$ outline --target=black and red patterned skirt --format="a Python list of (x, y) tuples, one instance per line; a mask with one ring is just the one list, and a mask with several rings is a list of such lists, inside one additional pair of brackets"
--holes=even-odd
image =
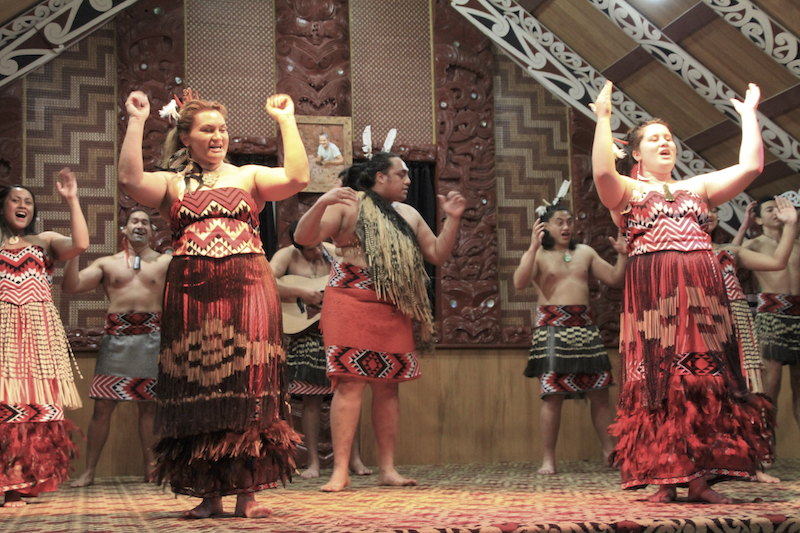
[(785, 364), (800, 365), (800, 295), (792, 295), (768, 293), (758, 293), (758, 302), (757, 313), (755, 321), (764, 360), (773, 360)]
[(552, 394), (561, 394), (568, 398), (581, 398), (589, 391), (607, 388), (614, 384), (610, 362), (597, 326), (594, 322), (590, 306), (582, 305), (538, 305), (536, 311), (536, 328), (533, 333), (532, 345), (524, 375), (528, 377), (540, 377), (540, 397)]
[(155, 448), (157, 464), (155, 475), (158, 481), (170, 483), (174, 492), (201, 497), (215, 497), (271, 488), (290, 477), (294, 467), (295, 447), (300, 438), (285, 421), (289, 415), (280, 305), (275, 281), (266, 258), (260, 254), (242, 254), (219, 259), (181, 256), (173, 258), (168, 271), (161, 339), (155, 431), (161, 438)]

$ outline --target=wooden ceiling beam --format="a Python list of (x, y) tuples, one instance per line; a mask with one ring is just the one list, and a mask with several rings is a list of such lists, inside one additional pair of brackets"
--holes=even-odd
[(765, 165), (763, 172), (747, 187), (747, 190), (751, 190), (759, 188), (778, 180), (797, 173), (794, 170), (781, 160), (777, 160)]
[(601, 73), (606, 78), (617, 84), (624, 80), (647, 64), (653, 60), (652, 56), (641, 46), (638, 46), (632, 50), (606, 68)]
[(535, 10), (547, 0), (519, 0), (517, 3), (527, 11), (528, 13), (533, 15)]
[(661, 30), (665, 35), (675, 43), (679, 43), (684, 39), (719, 18), (715, 11), (701, 1), (681, 15)]
[(759, 103), (758, 110), (766, 116), (770, 118), (774, 118), (788, 112), (792, 111), (800, 106), (800, 82), (769, 98), (764, 100)]
[[(700, 152), (740, 134), (740, 126), (729, 120), (724, 120), (688, 138), (682, 140), (696, 152)], [(766, 116), (771, 119), (800, 107), (800, 82), (791, 87), (759, 103), (758, 110)]]

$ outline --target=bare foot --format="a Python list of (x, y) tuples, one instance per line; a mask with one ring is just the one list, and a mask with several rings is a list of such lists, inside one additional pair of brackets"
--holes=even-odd
[(233, 515), (237, 517), (256, 518), (264, 518), (268, 517), (272, 514), (272, 510), (258, 503), (255, 499), (254, 495), (250, 494), (241, 494), (237, 496), (237, 504)]
[(4, 508), (18, 508), (26, 506), (26, 502), (22, 500), (20, 493), (17, 491), (9, 491), (5, 493)]
[(419, 484), (413, 479), (402, 477), (398, 472), (394, 471), (383, 473), (379, 473), (378, 480), (378, 485), (383, 486), (416, 486)]
[(349, 474), (346, 469), (343, 473), (339, 473), (334, 470), (334, 471), (329, 482), (321, 487), (320, 490), (324, 492), (339, 492), (351, 484)]
[(87, 470), (77, 479), (70, 484), (70, 488), (77, 488), (90, 486), (94, 484), (94, 480), (95, 474), (93, 471)]
[(669, 503), (675, 501), (677, 496), (677, 492), (675, 487), (671, 485), (662, 485), (657, 492), (648, 498), (649, 501), (655, 503)]
[(760, 471), (756, 471), (757, 481), (761, 483), (780, 483), (780, 479), (770, 475), (765, 472)]
[(693, 502), (702, 502), (718, 504), (729, 504), (734, 503), (732, 499), (721, 494), (713, 490), (708, 484), (705, 478), (700, 478), (701, 482), (697, 483), (694, 481), (689, 483), (688, 501)]
[(319, 465), (315, 466), (310, 466), (300, 474), (302, 478), (307, 479), (319, 478)]
[(371, 475), (373, 472), (373, 470), (364, 465), (360, 458), (350, 461), (349, 468), (351, 472), (357, 475), (362, 476)]
[(182, 518), (190, 518), (194, 519), (207, 518), (211, 516), (222, 514), (223, 510), (222, 502), (221, 498), (204, 498), (202, 502), (192, 510), (187, 511), (182, 514)]
[(550, 459), (543, 459), (542, 465), (538, 471), (539, 474), (546, 475), (552, 475), (556, 473), (555, 461)]

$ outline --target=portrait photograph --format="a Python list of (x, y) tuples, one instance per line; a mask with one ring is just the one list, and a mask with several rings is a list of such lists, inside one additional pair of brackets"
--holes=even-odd
[(326, 192), (335, 186), (340, 172), (352, 164), (352, 117), (302, 116), (296, 116), (299, 131), (309, 160), (310, 174), (310, 183), (303, 192), (315, 192), (322, 193)]

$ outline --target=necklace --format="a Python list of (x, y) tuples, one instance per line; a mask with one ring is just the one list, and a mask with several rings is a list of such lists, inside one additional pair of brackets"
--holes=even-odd
[(572, 258), (572, 256), (567, 252), (569, 251), (565, 251), (563, 254), (562, 259), (566, 262), (571, 262)]
[(12, 245), (16, 244), (20, 241), (20, 237), (17, 235), (13, 235), (12, 237), (8, 238), (7, 243)]
[(209, 188), (213, 188), (213, 187), (217, 181), (221, 174), (220, 171), (211, 171), (207, 172), (203, 172), (202, 181), (203, 185)]

